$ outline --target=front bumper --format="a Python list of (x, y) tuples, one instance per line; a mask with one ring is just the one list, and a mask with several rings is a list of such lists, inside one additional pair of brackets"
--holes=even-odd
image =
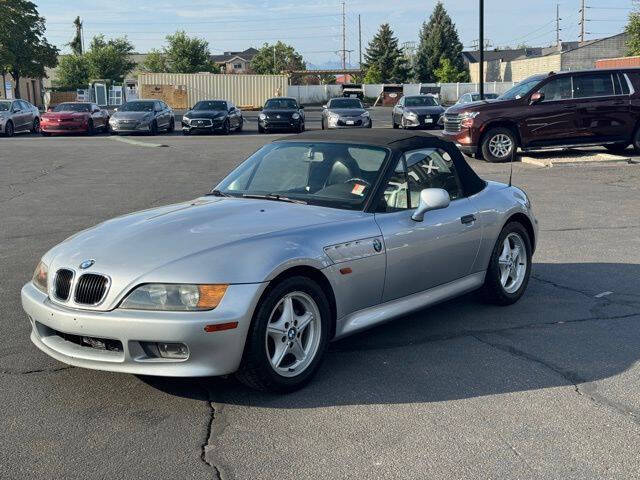
[(202, 131), (212, 131), (222, 129), (224, 124), (224, 119), (192, 119), (187, 123), (183, 118), (182, 122), (182, 130), (187, 132)]
[(49, 133), (58, 133), (62, 134), (67, 133), (86, 133), (88, 130), (88, 124), (84, 124), (79, 122), (70, 123), (60, 122), (55, 122), (47, 121), (43, 119), (40, 124), (40, 128), (42, 132)]
[(259, 119), (258, 123), (260, 127), (266, 130), (297, 130), (300, 126), (303, 121), (301, 117), (297, 119), (280, 119), (282, 120), (274, 119)]
[(123, 133), (149, 132), (151, 131), (151, 122), (134, 122), (136, 123), (117, 121), (110, 121), (109, 125), (112, 132)]
[(419, 115), (416, 117), (406, 117), (406, 116), (402, 119), (404, 128), (412, 128), (416, 129), (423, 128), (440, 128), (440, 123), (439, 123), (441, 115), (437, 114), (426, 114), (424, 115)]
[(329, 118), (327, 121), (327, 128), (330, 129), (366, 128), (370, 128), (372, 124), (371, 118), (367, 116), (361, 116), (357, 117), (340, 117), (334, 120)]
[(442, 134), (442, 139), (450, 141), (456, 144), (457, 147), (464, 153), (468, 155), (476, 155), (479, 150), (477, 143), (477, 134), (472, 129), (463, 127), (460, 131), (452, 132), (445, 129)]
[[(225, 375), (234, 372), (240, 364), (247, 334), (255, 307), (267, 283), (234, 285), (229, 287), (221, 303), (215, 310), (200, 312), (173, 312), (130, 310), (95, 311), (70, 309), (52, 303), (48, 297), (29, 282), (22, 288), (21, 295), (23, 308), (29, 317), (32, 329), (31, 340), (40, 350), (59, 361), (75, 366), (92, 369), (133, 374), (180, 377)], [(141, 342), (165, 342), (186, 344), (189, 350), (189, 358), (182, 360), (148, 356)], [(70, 341), (69, 336), (89, 337), (121, 342), (122, 349), (118, 351), (96, 348)], [(238, 321), (238, 326), (233, 329), (208, 333), (203, 330), (205, 325), (217, 324)]]

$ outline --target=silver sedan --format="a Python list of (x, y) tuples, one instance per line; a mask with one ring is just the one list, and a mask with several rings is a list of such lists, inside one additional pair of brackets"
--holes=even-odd
[(67, 364), (100, 370), (162, 376), (202, 376), (234, 374), (246, 384), (259, 389), (286, 392), (302, 387), (318, 369), (330, 341), (479, 288), (486, 299), (500, 305), (511, 305), (524, 294), (529, 279), (538, 228), (528, 196), (519, 188), (478, 178), (453, 144), (431, 136), (389, 129), (307, 133), (275, 141), (258, 150), (205, 195), (194, 200), (122, 216), (77, 233), (45, 253), (30, 280), (22, 289), (22, 303), (31, 324), (31, 340), (40, 350)]
[(19, 132), (30, 132), (37, 133), (40, 129), (40, 114), (38, 108), (24, 100), (17, 99), (15, 100), (0, 100), (0, 134), (10, 137)]
[(372, 128), (372, 121), (369, 113), (359, 99), (355, 98), (333, 98), (323, 108), (321, 120), (322, 129), (359, 128)]

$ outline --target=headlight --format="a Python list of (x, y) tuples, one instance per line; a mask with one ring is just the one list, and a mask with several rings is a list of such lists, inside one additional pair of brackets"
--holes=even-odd
[(476, 111), (477, 112), (464, 112), (460, 114), (461, 122), (461, 126), (467, 128), (472, 126), (474, 118), (481, 113)]
[(119, 308), (128, 309), (153, 310), (182, 311), (194, 311), (211, 310), (218, 306), (224, 295), (228, 286), (225, 284), (203, 285), (179, 284), (145, 284), (137, 287), (127, 296), (121, 304)]
[(370, 116), (369, 112), (366, 111), (362, 113), (361, 116), (364, 117), (368, 117)]
[(259, 118), (260, 120), (264, 120), (266, 119), (266, 115), (264, 113), (260, 113)]
[(33, 274), (32, 281), (35, 287), (47, 294), (48, 288), (48, 266), (40, 260)]
[(292, 116), (293, 119), (295, 120), (300, 118), (300, 115), (297, 113), (293, 113)]
[(190, 118), (189, 118), (185, 116), (183, 116), (182, 119), (183, 122), (187, 124), (190, 124)]
[(336, 121), (340, 118), (339, 115), (331, 112), (328, 114), (328, 118), (333, 121)]
[(405, 111), (404, 114), (405, 117), (411, 119), (417, 119), (417, 114), (413, 112), (409, 111)]

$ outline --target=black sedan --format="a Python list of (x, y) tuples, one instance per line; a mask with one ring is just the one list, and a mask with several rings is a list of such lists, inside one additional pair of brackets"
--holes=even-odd
[(418, 95), (414, 96), (406, 96), (400, 99), (393, 109), (392, 118), (393, 128), (422, 128), (438, 127), (440, 118), (443, 114), (445, 110), (433, 95)]
[(244, 121), (242, 113), (232, 102), (224, 100), (204, 100), (196, 103), (193, 108), (184, 113), (182, 120), (182, 131), (184, 135), (188, 135), (194, 132), (202, 131), (210, 133), (218, 131), (226, 135), (232, 130), (239, 132), (242, 130)]
[(295, 98), (279, 97), (275, 97), (267, 100), (259, 116), (258, 125), (259, 134), (275, 130), (285, 130), (299, 132), (305, 131), (305, 118), (303, 106), (299, 105)]

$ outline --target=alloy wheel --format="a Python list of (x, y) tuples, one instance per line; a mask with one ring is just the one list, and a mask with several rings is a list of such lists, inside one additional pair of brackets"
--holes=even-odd
[(265, 344), (268, 361), (275, 372), (284, 377), (293, 377), (302, 373), (313, 361), (318, 351), (321, 337), (321, 318), (319, 308), (310, 295), (300, 291), (295, 291), (285, 295), (276, 305), (270, 316), (265, 335)]
[(511, 138), (507, 135), (502, 133), (498, 133), (491, 138), (488, 145), (489, 153), (493, 156), (500, 159), (506, 158), (511, 152), (513, 148), (513, 142)]
[(505, 292), (511, 294), (517, 291), (520, 287), (525, 279), (527, 268), (527, 259), (526, 248), (523, 240), (518, 233), (512, 232), (504, 239), (501, 253), (498, 259), (500, 275), (500, 282)]

